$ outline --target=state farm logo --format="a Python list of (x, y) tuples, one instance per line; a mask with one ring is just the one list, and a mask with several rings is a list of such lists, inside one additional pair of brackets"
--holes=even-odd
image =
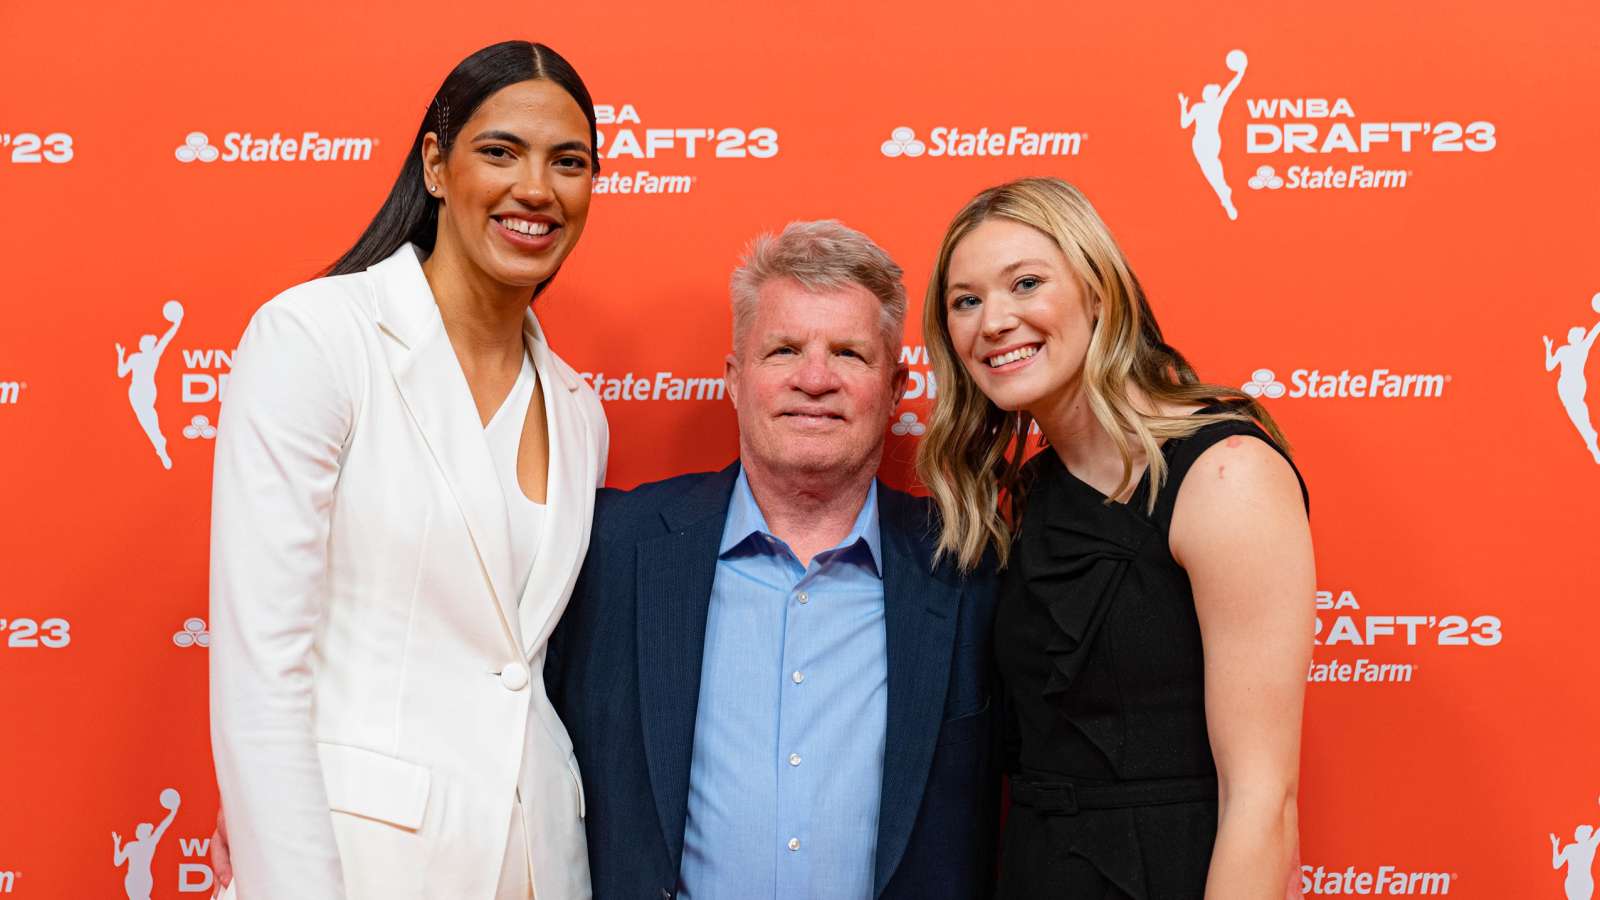
[(195, 440), (210, 440), (215, 439), (217, 431), (206, 415), (194, 415), (189, 423), (183, 428), (182, 433), (186, 439)]
[(725, 380), (719, 377), (681, 377), (670, 371), (663, 371), (637, 376), (631, 371), (618, 375), (602, 373), (581, 372), (580, 377), (591, 386), (602, 401), (690, 401), (707, 400), (720, 401), (726, 397)]
[(1372, 895), (1447, 896), (1459, 878), (1458, 873), (1409, 871), (1391, 865), (1384, 865), (1373, 868), (1360, 868), (1353, 866), (1340, 869), (1321, 866), (1301, 865), (1301, 892), (1305, 895), (1363, 896)]
[(0, 406), (15, 405), (19, 403), (28, 386), (26, 382), (11, 380), (0, 380)]
[(1285, 186), (1285, 180), (1277, 174), (1273, 166), (1267, 165), (1259, 166), (1256, 172), (1247, 182), (1248, 186), (1255, 190), (1276, 190)]
[(893, 129), (890, 139), (886, 140), (880, 147), (880, 151), (885, 157), (894, 158), (902, 156), (915, 157), (922, 156), (927, 150), (926, 144), (916, 137), (915, 131), (907, 126), (900, 126)]
[(176, 148), (175, 153), (177, 160), (183, 163), (189, 163), (197, 161), (208, 163), (216, 161), (220, 153), (215, 146), (210, 144), (208, 136), (202, 132), (191, 132), (186, 137), (184, 143)]
[(278, 162), (345, 162), (370, 160), (377, 138), (325, 136), (317, 131), (306, 131), (286, 136), (280, 132), (259, 136), (251, 132), (229, 132), (223, 136), (220, 149), (211, 143), (209, 135), (201, 130), (188, 133), (173, 154), (180, 163), (242, 162), (247, 163)]
[(1336, 372), (1302, 368), (1290, 371), (1287, 387), (1272, 368), (1262, 368), (1254, 371), (1250, 380), (1241, 385), (1241, 391), (1254, 398), (1302, 398), (1317, 399), (1340, 398), (1365, 399), (1439, 398), (1452, 380), (1452, 375), (1440, 373), (1406, 373), (1382, 368), (1353, 372), (1347, 368)]
[[(675, 165), (684, 160), (772, 159), (780, 153), (779, 132), (773, 127), (724, 126), (710, 127), (645, 127), (639, 109), (631, 103), (595, 105), (599, 146), (595, 149), (601, 160), (627, 162), (661, 161)], [(662, 172), (641, 168), (630, 171), (614, 171), (609, 168), (594, 179), (593, 191), (597, 194), (659, 195), (689, 193), (698, 182), (698, 176), (674, 172)]]
[(1286, 390), (1282, 382), (1277, 380), (1274, 371), (1270, 369), (1256, 369), (1252, 376), (1251, 380), (1242, 386), (1242, 390), (1248, 395), (1256, 399), (1265, 398), (1274, 399), (1281, 398)]
[(901, 414), (898, 418), (890, 427), (890, 432), (897, 436), (921, 437), (925, 432), (927, 427), (920, 422), (915, 412), (907, 412)]
[(1242, 49), (1226, 52), (1221, 66), (1231, 76), (1204, 85), (1197, 99), (1179, 91), (1179, 128), (1191, 132), (1191, 150), (1202, 175), (1230, 220), (1239, 218), (1232, 186), (1223, 159), (1225, 148), (1252, 156), (1269, 154), (1287, 157), (1277, 165), (1258, 165), (1245, 184), (1254, 191), (1305, 190), (1389, 190), (1410, 187), (1417, 169), (1375, 166), (1367, 156), (1413, 157), (1483, 154), (1493, 150), (1497, 144), (1496, 126), (1488, 121), (1370, 118), (1358, 114), (1356, 104), (1347, 96), (1289, 96), (1248, 98), (1244, 102), (1247, 118), (1242, 147), (1225, 145), (1222, 126), (1232, 100), (1246, 76), (1251, 61)]
[(1079, 155), (1088, 134), (1076, 131), (1040, 131), (1021, 125), (1007, 127), (967, 129), (953, 126), (941, 126), (932, 128), (925, 143), (911, 126), (900, 125), (891, 130), (889, 139), (879, 145), (880, 153), (887, 158), (944, 157), (1064, 157)]
[(177, 647), (184, 648), (196, 647), (205, 648), (209, 647), (211, 643), (211, 636), (205, 619), (197, 617), (191, 617), (184, 621), (181, 630), (174, 633), (172, 640)]
[[(683, 376), (670, 371), (648, 372), (637, 374), (630, 370), (619, 374), (600, 372), (579, 372), (579, 377), (593, 388), (602, 401), (721, 401), (727, 397), (724, 378)], [(898, 360), (908, 368), (908, 376), (904, 400), (931, 399), (937, 396), (937, 386), (925, 345), (903, 345)], [(900, 416), (895, 434), (920, 435), (925, 429), (913, 412)]]

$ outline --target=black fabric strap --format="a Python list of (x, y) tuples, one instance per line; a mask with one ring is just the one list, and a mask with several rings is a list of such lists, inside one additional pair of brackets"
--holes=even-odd
[[(1169, 531), (1180, 486), (1189, 469), (1207, 449), (1232, 436), (1246, 436), (1259, 439), (1278, 452), (1289, 464), (1300, 484), (1303, 499), (1309, 512), (1309, 495), (1304, 481), (1289, 455), (1255, 421), (1226, 421), (1208, 424), (1188, 437), (1169, 442), (1165, 448), (1168, 470), (1156, 503), (1153, 518), (1163, 531)], [(1203, 412), (1221, 412), (1227, 408), (1220, 404), (1208, 408)]]

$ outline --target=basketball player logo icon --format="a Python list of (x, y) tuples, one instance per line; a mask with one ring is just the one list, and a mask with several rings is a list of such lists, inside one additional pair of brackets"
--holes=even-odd
[(1232, 191), (1226, 180), (1220, 157), (1221, 149), (1220, 123), (1227, 104), (1243, 77), (1247, 64), (1247, 57), (1243, 50), (1235, 49), (1227, 53), (1224, 61), (1227, 68), (1235, 74), (1225, 87), (1213, 83), (1203, 86), (1200, 101), (1191, 104), (1187, 96), (1180, 91), (1180, 125), (1186, 129), (1193, 128), (1191, 147), (1200, 169), (1220, 201), (1229, 219), (1235, 221), (1239, 215), (1232, 201)]
[[(1587, 330), (1580, 324), (1569, 329), (1567, 343), (1557, 348), (1549, 336), (1543, 336), (1546, 372), (1559, 368), (1557, 383), (1557, 393), (1569, 417), (1596, 463), (1600, 463), (1600, 445), (1590, 411), (1586, 401), (1587, 383), (1585, 371), (1591, 350), (1600, 332), (1600, 320)], [(1592, 309), (1600, 315), (1600, 293), (1596, 293), (1591, 302)]]
[(113, 830), (114, 865), (120, 868), (126, 863), (127, 869), (123, 884), (127, 900), (150, 900), (155, 881), (151, 872), (153, 860), (158, 844), (177, 814), (181, 801), (178, 791), (172, 788), (162, 790), (159, 799), (160, 805), (169, 811), (161, 823), (154, 827), (148, 822), (139, 823), (135, 830), (135, 839), (124, 844), (119, 834)]
[(183, 305), (178, 300), (169, 300), (163, 306), (162, 315), (171, 325), (160, 338), (150, 334), (140, 337), (137, 352), (127, 354), (122, 344), (117, 343), (118, 379), (129, 377), (128, 400), (138, 422), (153, 446), (164, 468), (170, 470), (173, 462), (167, 452), (167, 440), (162, 433), (155, 403), (157, 394), (155, 375), (164, 353), (181, 324), (184, 313)]
[(1566, 900), (1593, 900), (1595, 887), (1592, 870), (1597, 848), (1600, 843), (1600, 827), (1581, 823), (1574, 829), (1573, 842), (1563, 847), (1561, 840), (1555, 833), (1550, 833), (1553, 869), (1566, 869), (1564, 887)]

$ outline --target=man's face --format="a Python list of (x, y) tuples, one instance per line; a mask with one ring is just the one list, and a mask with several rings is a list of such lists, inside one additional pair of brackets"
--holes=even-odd
[(811, 291), (790, 279), (774, 279), (762, 284), (748, 331), (726, 362), (726, 384), (737, 411), (743, 461), (768, 472), (813, 476), (833, 472), (844, 478), (864, 469), (876, 471), (888, 421), (904, 390), (906, 371), (883, 339), (880, 301), (861, 285)]

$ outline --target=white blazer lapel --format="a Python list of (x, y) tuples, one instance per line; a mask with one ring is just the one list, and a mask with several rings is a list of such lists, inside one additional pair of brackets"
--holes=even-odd
[(531, 310), (525, 321), (525, 333), (541, 383), (546, 411), (549, 448), (545, 525), (520, 605), (521, 632), (525, 653), (531, 658), (562, 611), (560, 605), (569, 595), (587, 545), (592, 514), (597, 450), (591, 428), (576, 395), (580, 382), (554, 357)]
[(422, 434), (461, 511), (488, 587), (512, 642), (520, 643), (515, 595), (512, 590), (508, 516), (505, 501), (472, 396), (413, 247), (407, 245), (371, 270), (381, 276), (377, 299), (380, 326), (396, 340), (384, 342), (386, 356), (407, 409)]

